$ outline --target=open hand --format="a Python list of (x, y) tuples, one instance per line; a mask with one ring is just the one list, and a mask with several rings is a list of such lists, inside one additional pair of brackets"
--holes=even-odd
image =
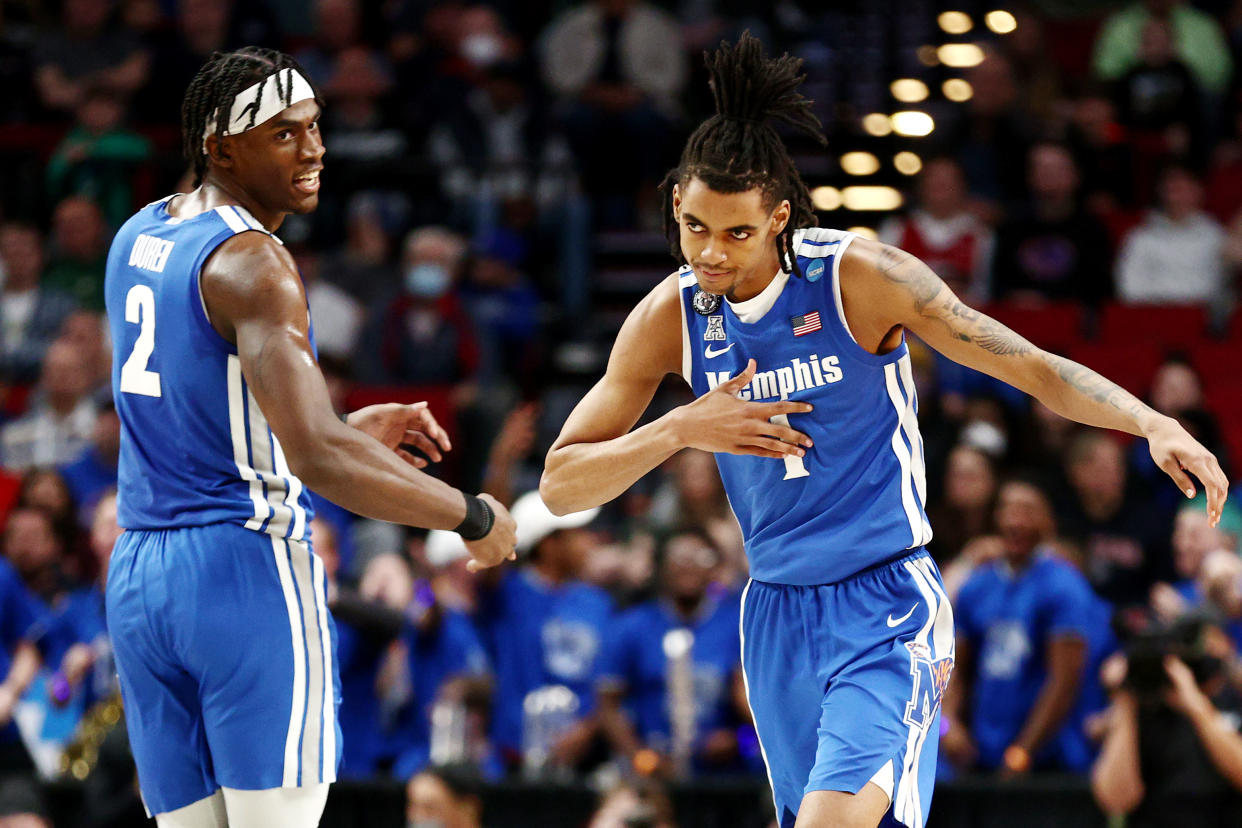
[[(451, 450), (451, 444), (447, 434), (432, 415), (425, 401), (411, 404), (390, 403), (371, 405), (349, 414), (346, 420), (347, 424), (375, 438), (416, 468), (425, 468), (429, 462), (439, 462), (442, 458), (442, 453)], [(407, 446), (422, 452), (427, 458), (420, 457), (407, 450)]]
[(777, 416), (810, 412), (813, 408), (809, 403), (790, 400), (771, 402), (748, 402), (736, 396), (754, 378), (757, 363), (752, 359), (741, 373), (704, 394), (681, 410), (685, 446), (711, 451), (775, 458), (783, 458), (790, 455), (802, 457), (813, 444), (809, 436), (786, 425), (770, 421)]
[(1195, 486), (1188, 473), (1192, 474), (1202, 482), (1207, 494), (1207, 512), (1213, 528), (1219, 523), (1228, 489), (1228, 481), (1219, 464), (1218, 459), (1196, 440), (1175, 419), (1164, 417), (1147, 435), (1150, 452), (1157, 465), (1170, 476), (1188, 498), (1195, 495)]

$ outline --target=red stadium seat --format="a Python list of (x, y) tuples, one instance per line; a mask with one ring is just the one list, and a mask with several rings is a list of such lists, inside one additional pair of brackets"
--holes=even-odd
[[(458, 433), (456, 411), (452, 398), (452, 386), (417, 386), (357, 385), (345, 397), (345, 404), (348, 411), (354, 411), (372, 404), (393, 402), (407, 404), (426, 400), (429, 409), (439, 424), (443, 427), (452, 443), (456, 444)], [(448, 466), (453, 467), (457, 453), (450, 453), (445, 459)]]
[(1221, 341), (1205, 341), (1194, 346), (1190, 353), (1191, 362), (1200, 375), (1206, 389), (1242, 384), (1242, 339)]
[(1128, 342), (1101, 342), (1083, 342), (1069, 350), (1070, 358), (1098, 372), (1137, 396), (1145, 396), (1149, 389), (1152, 377), (1164, 358), (1164, 349), (1155, 343), (1142, 341)]
[(1229, 385), (1224, 385), (1208, 389), (1205, 393), (1205, 401), (1207, 409), (1217, 417), (1225, 429), (1242, 426), (1242, 382)]
[(989, 306), (985, 309), (986, 313), (1039, 346), (1064, 353), (1083, 338), (1083, 309), (1078, 303), (1061, 302), (1036, 305), (1002, 303)]
[(1167, 348), (1189, 349), (1202, 342), (1206, 336), (1207, 319), (1204, 307), (1196, 305), (1134, 305), (1110, 304), (1103, 308), (1099, 328), (1099, 339), (1104, 342), (1133, 342), (1137, 340), (1152, 342)]

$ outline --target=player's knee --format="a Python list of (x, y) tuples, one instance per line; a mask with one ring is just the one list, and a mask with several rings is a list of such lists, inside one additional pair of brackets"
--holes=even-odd
[(155, 820), (158, 828), (228, 828), (228, 821), (226, 817), (223, 797), (219, 790), (211, 795), (181, 808), (156, 815)]
[(815, 791), (807, 793), (802, 801), (794, 828), (877, 828), (888, 808), (888, 797), (876, 785), (868, 784), (857, 794), (835, 791)]
[(276, 788), (261, 790), (241, 790), (229, 788), (222, 788), (228, 819), (228, 828), (270, 828), (275, 825), (284, 828), (315, 828), (319, 823), (325, 805), (329, 787), (328, 783), (292, 788)]

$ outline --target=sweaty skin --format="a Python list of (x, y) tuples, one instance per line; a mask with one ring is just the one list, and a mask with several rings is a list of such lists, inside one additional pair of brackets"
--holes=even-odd
[[(327, 389), (311, 348), (305, 290), (291, 254), (268, 234), (245, 231), (222, 243), (204, 264), (199, 279), (210, 323), (225, 340), (236, 345), (244, 377), (286, 454), (291, 470), (309, 487), (349, 510), (371, 518), (428, 528), (453, 529), (466, 517), (463, 493), (415, 468), (421, 464), (398, 446), (407, 442), (429, 450), (433, 459), (449, 447), (447, 437), (423, 406), (373, 406), (350, 415), (348, 426), (334, 414)], [(288, 213), (309, 213), (318, 204), (318, 180), (313, 174), (321, 168), (324, 149), (318, 129), (319, 107), (312, 99), (297, 103), (255, 129), (221, 139), (208, 136), (209, 171), (200, 189), (171, 200), (170, 214), (186, 219), (222, 204), (241, 204), (270, 231), (275, 231)], [(495, 526), (484, 539), (467, 543), (475, 568), (495, 565), (514, 556), (515, 526), (505, 507), (483, 494), (495, 513)]]

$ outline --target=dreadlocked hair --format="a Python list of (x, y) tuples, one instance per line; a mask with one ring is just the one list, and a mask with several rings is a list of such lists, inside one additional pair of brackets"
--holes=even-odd
[[(306, 73), (294, 58), (279, 51), (258, 47), (245, 47), (229, 53), (214, 52), (190, 83), (182, 103), (183, 154), (193, 164), (195, 188), (201, 184), (207, 169), (208, 157), (204, 148), (204, 134), (208, 121), (215, 115), (217, 139), (223, 137), (223, 132), (230, 119), (237, 94), (252, 85), (259, 83), (251, 110), (249, 128), (253, 127), (264, 85), (268, 82), (280, 83), (279, 77), (271, 78), (282, 69), (291, 68), (306, 77)], [(286, 103), (292, 99), (292, 84), (290, 80), (289, 89), (278, 89)], [(315, 88), (315, 100), (322, 107), (324, 102)]]
[(793, 230), (818, 225), (809, 191), (771, 121), (781, 121), (812, 137), (819, 145), (827, 145), (820, 121), (812, 111), (812, 103), (796, 91), (806, 76), (800, 72), (802, 60), (785, 54), (775, 59), (766, 58), (759, 40), (746, 31), (734, 46), (723, 41), (717, 51), (704, 54), (717, 113), (703, 122), (688, 139), (678, 166), (669, 172), (660, 186), (663, 197), (663, 226), (674, 256), (684, 263), (672, 213), (673, 185), (685, 186), (693, 178), (700, 178), (712, 191), (734, 193), (760, 188), (766, 208), (771, 209), (784, 198), (790, 200), (791, 218), (776, 240), (782, 269), (801, 276), (793, 250)]

